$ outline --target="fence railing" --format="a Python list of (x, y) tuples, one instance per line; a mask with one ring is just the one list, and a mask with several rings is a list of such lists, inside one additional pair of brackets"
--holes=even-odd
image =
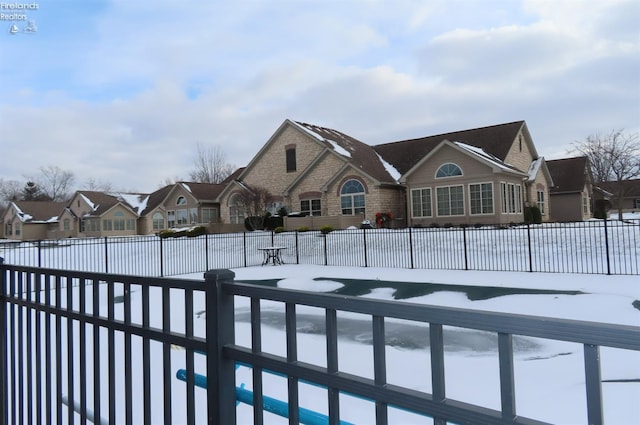
[[(5, 424), (94, 423), (113, 424), (187, 423), (237, 424), (236, 397), (236, 363), (252, 366), (253, 423), (265, 424), (263, 371), (284, 375), (289, 424), (297, 424), (300, 418), (300, 384), (306, 382), (326, 387), (326, 412), (329, 424), (338, 424), (345, 410), (344, 394), (369, 400), (375, 410), (375, 424), (388, 424), (390, 407), (434, 418), (434, 424), (456, 423), (463, 424), (542, 424), (540, 419), (523, 417), (516, 409), (517, 387), (514, 383), (514, 335), (580, 343), (583, 347), (587, 423), (602, 424), (604, 420), (600, 368), (600, 346), (640, 351), (640, 327), (574, 321), (348, 297), (236, 283), (230, 270), (207, 271), (204, 281), (141, 277), (56, 270), (3, 264), (0, 259), (0, 384), (0, 423)], [(486, 331), (497, 334), (500, 408), (492, 409), (449, 397), (447, 389), (451, 383), (444, 366), (444, 326)], [(430, 363), (431, 393), (390, 383), (387, 371), (385, 326), (396, 318), (428, 326)], [(371, 376), (345, 372), (339, 363), (340, 332), (337, 313), (360, 314), (369, 319), (372, 337), (373, 369)], [(324, 319), (326, 349), (317, 364), (301, 360), (296, 316), (301, 308), (317, 308)], [(261, 304), (265, 301), (283, 303), (286, 355), (275, 355), (263, 349)], [(236, 306), (239, 299), (248, 301), (250, 308), (250, 336), (242, 335), (245, 344), (238, 340)], [(196, 374), (207, 374), (207, 389), (196, 387)], [(186, 384), (173, 376), (181, 368)]]
[(282, 252), (285, 263), (345, 266), (506, 271), (640, 275), (640, 220), (617, 221), (607, 220), (570, 223), (511, 226), (503, 228), (489, 226), (479, 227), (380, 229), (360, 229), (333, 231), (325, 235), (318, 231), (302, 232), (256, 232), (206, 235), (192, 238), (187, 237), (163, 239), (155, 236), (67, 239), (55, 241), (37, 241), (18, 244), (0, 244), (0, 255), (13, 264), (64, 269), (151, 276), (167, 276), (202, 272), (214, 268), (235, 268), (260, 265), (264, 259), (261, 247), (275, 245), (286, 247)]

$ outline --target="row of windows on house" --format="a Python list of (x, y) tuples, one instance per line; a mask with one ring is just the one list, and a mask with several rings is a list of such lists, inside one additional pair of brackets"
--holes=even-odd
[[(414, 218), (433, 217), (435, 208), (435, 216), (461, 216), (466, 215), (464, 185), (452, 185), (448, 186), (435, 187), (435, 206), (433, 198), (434, 189), (430, 187), (414, 189), (411, 190), (412, 215)], [(469, 215), (495, 215), (494, 191), (493, 183), (482, 183), (468, 184)], [(500, 183), (500, 210), (502, 214), (521, 214), (523, 210), (523, 193), (521, 184)], [(544, 215), (546, 205), (544, 191), (540, 190), (537, 193), (537, 206)]]

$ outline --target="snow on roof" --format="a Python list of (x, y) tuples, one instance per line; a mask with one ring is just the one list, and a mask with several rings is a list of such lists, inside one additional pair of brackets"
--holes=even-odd
[(542, 157), (538, 157), (540, 158), (535, 159), (530, 165), (528, 172), (528, 180), (531, 181), (535, 180), (536, 177), (540, 169), (540, 168), (544, 162), (544, 158)]
[(184, 189), (190, 193), (192, 193), (192, 191), (190, 187), (187, 183), (183, 182), (181, 183), (180, 183)]
[(329, 143), (333, 146), (334, 151), (339, 154), (346, 157), (351, 157), (351, 153), (345, 149), (336, 142), (332, 140), (328, 139), (324, 140)]
[(401, 174), (396, 168), (385, 160), (378, 154), (376, 153), (379, 159), (383, 165), (385, 169), (389, 174), (396, 182), (400, 180)]
[[(311, 136), (322, 142), (327, 142), (332, 145), (335, 152), (341, 155), (346, 157), (351, 158), (351, 153), (341, 146), (335, 140), (328, 139), (317, 133), (313, 131), (304, 125), (294, 122), (294, 124)], [(341, 136), (333, 130), (327, 130), (330, 132), (337, 135), (335, 136)]]
[(97, 205), (92, 202), (89, 198), (84, 195), (85, 194), (80, 193), (80, 195), (85, 202), (89, 205), (91, 209), (95, 211), (97, 207)]
[(146, 209), (147, 204), (149, 197), (148, 195), (137, 194), (133, 193), (120, 193), (117, 198), (121, 199), (133, 208), (139, 214)]
[(454, 142), (454, 144), (463, 149), (477, 156), (479, 156), (486, 161), (490, 163), (503, 170), (510, 171), (514, 170), (498, 158), (488, 153), (482, 149), (475, 146), (469, 145), (462, 142)]

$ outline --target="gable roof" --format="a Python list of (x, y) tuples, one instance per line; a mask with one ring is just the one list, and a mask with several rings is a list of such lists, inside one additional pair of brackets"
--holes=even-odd
[(102, 215), (118, 204), (121, 204), (135, 213), (139, 215), (141, 209), (143, 209), (146, 204), (146, 199), (148, 195), (143, 194), (123, 193), (108, 193), (96, 191), (78, 191), (77, 194), (83, 197), (84, 200), (89, 204), (92, 209), (91, 216), (100, 216)]
[(399, 141), (377, 145), (373, 147), (375, 151), (399, 171), (403, 175), (407, 172), (444, 140), (463, 143), (481, 149), (484, 153), (494, 157), (500, 161), (504, 161), (517, 135), (525, 125), (525, 121), (515, 121), (515, 122), (447, 133), (413, 139)]
[(146, 204), (144, 209), (140, 211), (140, 215), (145, 215), (162, 204), (173, 190), (175, 190), (179, 186), (192, 195), (197, 201), (214, 202), (218, 202), (218, 198), (228, 183), (229, 178), (222, 183), (216, 184), (208, 183), (186, 182), (177, 182), (173, 184), (165, 186), (148, 195), (147, 196)]
[(373, 147), (362, 142), (337, 130), (296, 121), (291, 121), (294, 125), (343, 158), (355, 168), (360, 170), (382, 183), (396, 183), (398, 174), (376, 151)]
[(582, 192), (585, 186), (589, 181), (588, 176), (588, 160), (584, 155), (579, 157), (568, 158), (546, 161), (547, 166), (551, 175), (554, 184), (550, 189), (550, 194), (558, 194)]
[(59, 217), (66, 207), (66, 202), (42, 201), (15, 201), (11, 203), (21, 221), (25, 223), (46, 223), (57, 222)]
[(608, 192), (613, 195), (617, 194), (620, 188), (624, 198), (640, 198), (640, 179), (632, 179), (619, 182), (604, 182), (598, 183), (598, 187)]

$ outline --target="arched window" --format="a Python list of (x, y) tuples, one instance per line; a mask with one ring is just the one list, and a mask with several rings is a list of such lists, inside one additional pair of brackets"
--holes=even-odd
[(343, 215), (365, 214), (365, 192), (363, 184), (359, 181), (354, 179), (350, 179), (345, 182), (342, 187), (340, 192), (341, 194), (341, 207)]
[(165, 228), (164, 221), (164, 217), (162, 213), (159, 212), (155, 212), (152, 217), (153, 223), (153, 230), (161, 230)]
[(458, 165), (451, 163), (445, 163), (437, 170), (436, 174), (436, 178), (452, 177), (457, 176), (462, 176), (462, 171)]
[(186, 205), (187, 203), (187, 201), (185, 197), (184, 196), (179, 196), (176, 202), (176, 205)]
[(242, 197), (238, 192), (230, 197), (229, 202), (229, 208), (230, 224), (240, 224), (244, 222), (245, 215), (244, 212), (244, 206), (242, 201)]

